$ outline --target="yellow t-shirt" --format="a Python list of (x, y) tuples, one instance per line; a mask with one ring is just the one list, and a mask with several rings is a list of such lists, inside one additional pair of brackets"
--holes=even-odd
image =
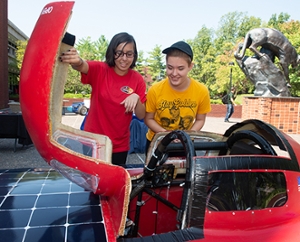
[[(167, 78), (153, 85), (149, 90), (147, 94), (146, 108), (146, 112), (155, 113), (154, 118), (157, 123), (161, 126), (167, 130), (189, 130), (192, 126), (195, 120), (197, 114), (205, 114), (211, 111), (210, 98), (208, 89), (205, 85), (191, 78), (190, 86), (186, 90), (181, 92), (173, 89), (172, 88), (169, 83), (168, 78)], [(147, 139), (151, 141), (155, 133), (149, 129), (146, 135)]]

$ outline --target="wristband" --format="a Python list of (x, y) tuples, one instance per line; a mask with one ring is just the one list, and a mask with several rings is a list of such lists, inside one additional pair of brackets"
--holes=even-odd
[(76, 65), (72, 65), (71, 64), (72, 68), (77, 68), (81, 66), (82, 66), (84, 61), (83, 62), (82, 58), (80, 58), (80, 64)]

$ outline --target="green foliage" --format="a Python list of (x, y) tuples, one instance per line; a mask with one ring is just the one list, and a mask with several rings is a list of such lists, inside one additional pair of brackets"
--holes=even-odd
[(99, 39), (95, 41), (91, 41), (91, 39), (92, 38), (88, 37), (85, 39), (80, 39), (75, 48), (77, 49), (81, 57), (82, 58), (88, 60), (95, 60), (104, 61), (105, 59), (106, 50), (108, 46), (108, 41), (102, 34)]
[(14, 61), (11, 61), (8, 65), (9, 70), (13, 70), (10, 72), (9, 73), (9, 85), (14, 86), (14, 85), (18, 85), (19, 81), (19, 75), (17, 75), (17, 74), (19, 70), (19, 68), (16, 61), (12, 60)]
[(243, 102), (243, 98), (249, 96), (255, 96), (252, 94), (240, 94), (242, 95), (237, 95), (236, 100), (235, 98), (235, 103), (238, 104), (242, 104)]
[(211, 99), (210, 102), (212, 104), (223, 104), (221, 100), (222, 99)]
[[(99, 39), (95, 41), (91, 41), (91, 40), (90, 36), (85, 39), (80, 39), (78, 43), (75, 48), (76, 48), (82, 58), (88, 60), (96, 60), (103, 61), (105, 60), (105, 56), (106, 50), (108, 46), (108, 40), (102, 35)], [(68, 75), (66, 84), (65, 85), (65, 93), (72, 93), (76, 94), (84, 92), (86, 93), (90, 93), (91, 89), (90, 85), (83, 85), (81, 82), (81, 74), (77, 71), (69, 67)]]
[(201, 82), (206, 84), (208, 86), (215, 81), (215, 55), (216, 51), (212, 43), (213, 39), (213, 30), (206, 28), (204, 25), (198, 33), (194, 40), (190, 40), (186, 41), (191, 45), (194, 55), (193, 63), (194, 61), (194, 66), (190, 73), (189, 73), (191, 77)]
[(221, 17), (220, 21), (219, 22), (219, 27), (216, 32), (217, 36), (217, 46), (215, 46), (219, 49), (222, 49), (222, 45), (225, 43), (235, 43), (238, 36), (239, 31), (240, 27), (240, 23), (242, 23), (244, 18), (245, 18), (245, 14), (244, 13), (235, 11), (236, 12), (231, 12)]
[(277, 14), (273, 14), (268, 22), (268, 26), (273, 28), (281, 30), (280, 29), (280, 24), (282, 24), (288, 21), (290, 17), (290, 15), (286, 13), (280, 13), (277, 17)]
[(16, 55), (17, 65), (20, 70), (21, 68), (25, 52), (28, 42), (29, 41), (24, 41), (21, 40), (17, 41), (17, 48)]
[(156, 45), (152, 52), (149, 53), (150, 56), (149, 57), (146, 61), (147, 65), (149, 68), (149, 73), (152, 77), (154, 81), (155, 80), (159, 81), (163, 79), (165, 75), (165, 65), (163, 61), (163, 57), (164, 58), (162, 53), (161, 46)]
[(65, 93), (63, 97), (66, 98), (90, 98), (90, 94), (87, 94), (87, 95), (83, 93), (78, 94), (70, 93)]
[(19, 94), (9, 94), (9, 99), (14, 99), (19, 98)]
[[(241, 95), (237, 95), (235, 99), (236, 100), (234, 100), (237, 105), (242, 105), (243, 103), (243, 98), (247, 96), (253, 96), (253, 94), (239, 94)], [(211, 102), (211, 104), (223, 104), (221, 98), (222, 98), (221, 94), (220, 96), (213, 99), (212, 97)]]
[(138, 58), (136, 62), (136, 65), (135, 70), (139, 72), (140, 74), (144, 76), (145, 75), (144, 71), (145, 72), (144, 70), (146, 65), (146, 62), (144, 56), (144, 52), (142, 51), (141, 50), (138, 54)]
[(241, 22), (239, 26), (239, 31), (237, 35), (237, 39), (242, 38), (244, 37), (249, 30), (256, 28), (263, 27), (262, 22), (262, 20), (253, 16), (244, 16), (244, 17)]

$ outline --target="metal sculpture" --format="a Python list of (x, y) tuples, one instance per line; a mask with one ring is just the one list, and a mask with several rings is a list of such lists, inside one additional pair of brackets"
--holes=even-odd
[[(254, 93), (257, 96), (290, 96), (290, 90), (289, 68), (290, 64), (294, 69), (299, 63), (299, 58), (295, 49), (288, 39), (278, 30), (270, 28), (255, 28), (248, 32), (245, 37), (244, 43), (239, 45), (238, 49), (234, 54), (234, 55), (239, 66), (249, 80), (254, 84), (256, 89)], [(245, 52), (248, 47), (255, 55), (251, 57), (245, 56)], [(275, 57), (277, 57), (279, 61), (280, 69), (275, 64)], [(260, 50), (257, 48), (261, 47)]]

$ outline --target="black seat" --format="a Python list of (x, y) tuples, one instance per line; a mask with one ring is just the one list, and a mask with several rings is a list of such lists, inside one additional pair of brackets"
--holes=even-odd
[(256, 154), (260, 154), (277, 155), (270, 143), (260, 135), (250, 130), (241, 130), (231, 134), (227, 140), (227, 144), (228, 148), (226, 149), (222, 149), (219, 153), (219, 155), (231, 155)]

